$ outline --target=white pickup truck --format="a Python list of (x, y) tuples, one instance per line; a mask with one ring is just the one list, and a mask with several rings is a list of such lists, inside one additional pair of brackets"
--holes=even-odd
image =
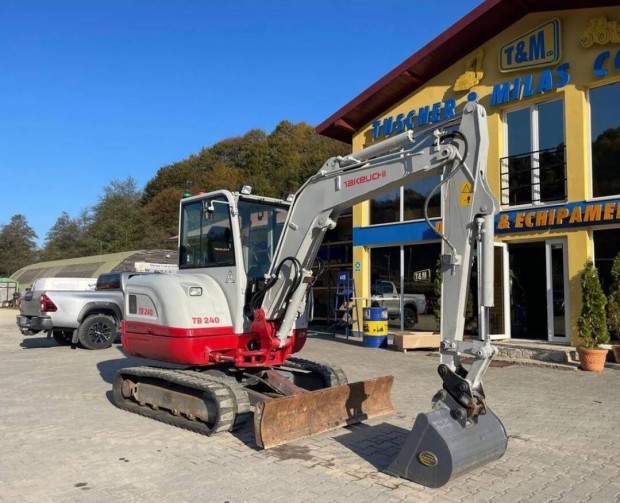
[(128, 272), (118, 272), (101, 274), (96, 282), (95, 291), (33, 290), (26, 293), (20, 305), (20, 313), (17, 317), (17, 324), (23, 335), (33, 335), (43, 331), (62, 345), (79, 344), (86, 349), (104, 349), (110, 347), (116, 340), (124, 312), (124, 292), (127, 280), (132, 276), (144, 273)]
[[(377, 303), (382, 307), (387, 307), (388, 313), (388, 318), (392, 320), (400, 318), (400, 295), (394, 282), (382, 280), (374, 283), (372, 294), (372, 300)], [(426, 313), (426, 298), (424, 294), (403, 294), (403, 324), (405, 329), (410, 330), (418, 323), (418, 316)]]

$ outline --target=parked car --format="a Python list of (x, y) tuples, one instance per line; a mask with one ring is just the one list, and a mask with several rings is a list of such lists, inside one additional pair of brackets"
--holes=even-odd
[[(388, 313), (388, 318), (392, 320), (400, 318), (400, 295), (394, 282), (382, 280), (377, 282), (373, 285), (372, 296), (373, 300), (381, 306), (387, 307)], [(405, 294), (403, 296), (403, 324), (405, 329), (412, 329), (418, 322), (418, 316), (426, 313), (426, 298), (424, 294)]]
[(97, 278), (95, 291), (46, 290), (33, 290), (26, 293), (20, 307), (20, 313), (17, 317), (17, 324), (24, 335), (33, 335), (43, 331), (53, 338), (60, 344), (79, 344), (86, 349), (104, 349), (111, 346), (117, 338), (124, 313), (124, 292), (127, 281), (132, 276), (146, 273), (128, 272), (104, 273)]

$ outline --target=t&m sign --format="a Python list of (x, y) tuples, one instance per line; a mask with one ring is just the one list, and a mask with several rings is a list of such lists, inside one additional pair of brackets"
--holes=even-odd
[(499, 68), (501, 72), (509, 72), (526, 69), (535, 68), (553, 65), (559, 61), (561, 56), (560, 31), (560, 23), (558, 19), (552, 19), (544, 24), (513, 40), (503, 46), (500, 50), (499, 58), (500, 56)]

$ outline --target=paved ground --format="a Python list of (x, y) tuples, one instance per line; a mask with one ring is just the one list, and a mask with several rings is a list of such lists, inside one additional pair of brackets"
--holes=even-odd
[(380, 502), (403, 501), (438, 502), (544, 502), (620, 502), (620, 371), (606, 370), (601, 374), (517, 366), (489, 369), (485, 383), (490, 405), (503, 421), (510, 436), (507, 454), (500, 460), (463, 476), (438, 489), (430, 489), (381, 473), (396, 455), (418, 412), (426, 412), (440, 383), (435, 370), (438, 359), (423, 352), (398, 353), (330, 339), (312, 338), (301, 353), (302, 357), (325, 360), (343, 367), (351, 381), (391, 373), (395, 376), (393, 396), (396, 414), (266, 451), (257, 450), (250, 429), (209, 439), (122, 411), (110, 403), (111, 379), (116, 369), (139, 362), (126, 357), (118, 345), (104, 351), (70, 350), (40, 336), (23, 338), (14, 324), (15, 310), (0, 310), (0, 502), (147, 502), (160, 501), (189, 502)]

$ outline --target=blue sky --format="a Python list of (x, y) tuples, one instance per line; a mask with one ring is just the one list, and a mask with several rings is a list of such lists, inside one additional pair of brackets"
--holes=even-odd
[(109, 181), (133, 176), (141, 189), (161, 168), (228, 137), (242, 135), (253, 127), (270, 132), (282, 120), (319, 124), (482, 2), (478, 0), (427, 2), (416, 0), (109, 0), (0, 0), (0, 189), (0, 225), (7, 225), (14, 214), (23, 214), (43, 245), (46, 234), (64, 210), (72, 217), (95, 204)]

